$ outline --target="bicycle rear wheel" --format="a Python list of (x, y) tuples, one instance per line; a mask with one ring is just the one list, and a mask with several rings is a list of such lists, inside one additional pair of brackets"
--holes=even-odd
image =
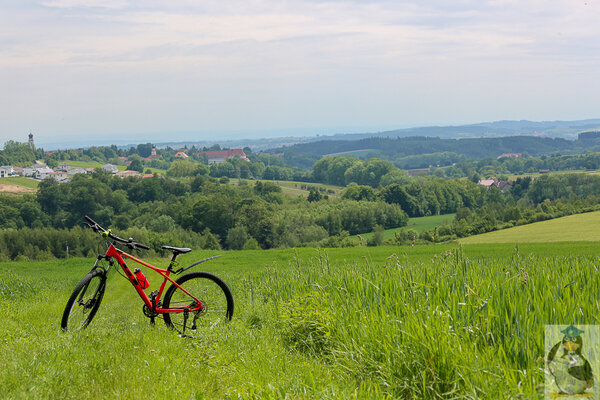
[[(186, 274), (177, 279), (176, 283), (201, 302), (202, 309), (188, 314), (187, 321), (183, 312), (164, 314), (164, 320), (166, 325), (173, 328), (183, 335), (194, 337), (204, 329), (210, 329), (221, 323), (230, 321), (233, 315), (234, 303), (231, 292), (226, 283), (217, 276), (211, 273), (198, 271)], [(197, 302), (191, 297), (176, 286), (172, 284), (165, 294), (163, 308), (176, 307), (184, 307), (197, 308)]]
[(104, 294), (106, 282), (106, 275), (103, 270), (95, 269), (91, 271), (78, 283), (68, 301), (62, 317), (61, 326), (63, 330), (79, 330), (87, 327), (94, 317), (101, 303)]

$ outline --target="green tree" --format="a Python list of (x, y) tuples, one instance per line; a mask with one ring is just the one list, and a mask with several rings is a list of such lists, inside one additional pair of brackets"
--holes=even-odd
[(228, 231), (227, 236), (226, 243), (228, 247), (233, 250), (241, 250), (244, 246), (248, 240), (248, 235), (246, 229), (243, 225), (237, 225)]
[(211, 233), (210, 229), (206, 228), (203, 232), (204, 242), (202, 247), (203, 249), (220, 250), (221, 248), (219, 242), (215, 236)]
[(129, 163), (128, 169), (134, 171), (143, 172), (144, 168), (141, 160), (137, 158), (135, 160), (134, 158), (130, 164)]
[(323, 197), (319, 191), (311, 188), (307, 197), (307, 200), (310, 202), (316, 202), (322, 200)]

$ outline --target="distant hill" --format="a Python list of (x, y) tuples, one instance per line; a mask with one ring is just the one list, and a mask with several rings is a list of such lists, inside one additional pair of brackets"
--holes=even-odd
[[(305, 136), (300, 136), (299, 130), (294, 130), (294, 134), (286, 136), (284, 130), (281, 137), (227, 140), (178, 140), (178, 133), (166, 132), (161, 136), (168, 140), (147, 139), (129, 143), (122, 141), (104, 141), (100, 140), (83, 142), (73, 141), (62, 143), (44, 143), (44, 150), (50, 150), (81, 147), (86, 148), (93, 145), (104, 145), (117, 144), (119, 148), (127, 149), (140, 143), (151, 142), (160, 147), (184, 148), (184, 146), (209, 147), (218, 143), (221, 147), (236, 148), (250, 147), (253, 151), (261, 151), (292, 146), (299, 144), (327, 141), (354, 141), (373, 137), (390, 138), (399, 138), (417, 136), (437, 137), (444, 139), (451, 139), (485, 137), (522, 136), (521, 135), (569, 139), (575, 140), (580, 132), (587, 131), (600, 130), (600, 119), (588, 119), (572, 121), (543, 121), (539, 122), (526, 120), (516, 121), (509, 120), (453, 126), (436, 126), (418, 127), (375, 132), (354, 133), (350, 134), (344, 133), (329, 135), (318, 135), (315, 130), (307, 131)], [(218, 138), (221, 134), (215, 133), (214, 137)], [(197, 136), (206, 136), (205, 132)], [(260, 137), (260, 132), (255, 135)], [(184, 135), (190, 136), (189, 132)], [(127, 137), (127, 133), (122, 136)]]
[(525, 153), (536, 156), (554, 154), (558, 152), (566, 154), (590, 151), (600, 147), (600, 141), (586, 141), (584, 146), (582, 141), (575, 141), (558, 138), (550, 138), (531, 136), (516, 136), (484, 138), (445, 139), (437, 137), (422, 137), (417, 136), (392, 138), (373, 137), (357, 140), (332, 140), (300, 144), (270, 150), (277, 153), (283, 152), (287, 153), (306, 154), (314, 156), (320, 156), (337, 153), (343, 153), (366, 149), (371, 149), (368, 155), (393, 160), (406, 156), (448, 152), (466, 156), (473, 159), (479, 159), (489, 157), (497, 157), (504, 153)]
[(587, 119), (572, 121), (543, 121), (539, 122), (524, 120), (517, 121), (509, 120), (454, 126), (435, 126), (408, 128), (371, 133), (349, 134), (339, 134), (327, 136), (321, 136), (315, 139), (319, 141), (328, 140), (355, 140), (372, 137), (387, 137), (391, 138), (417, 136), (426, 136), (444, 138), (500, 137), (504, 136), (527, 135), (571, 139), (576, 139), (579, 132), (583, 131), (600, 129), (600, 119)]

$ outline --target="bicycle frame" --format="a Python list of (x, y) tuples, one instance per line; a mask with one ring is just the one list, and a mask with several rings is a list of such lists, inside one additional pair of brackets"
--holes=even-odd
[[(192, 312), (203, 310), (202, 302), (187, 291), (170, 278), (171, 270), (167, 269), (158, 268), (123, 251), (110, 244), (105, 254), (106, 257), (116, 259), (119, 264), (134, 287), (140, 297), (149, 308), (159, 314), (170, 313), (179, 313), (187, 311)], [(151, 299), (144, 291), (141, 287), (135, 276), (124, 261), (123, 257), (131, 260), (139, 264), (151, 269), (159, 274), (164, 278), (156, 297), (154, 297), (154, 305)], [(166, 308), (158, 307), (157, 305), (163, 293), (167, 281), (170, 282), (191, 298), (197, 306), (191, 307), (172, 307)]]

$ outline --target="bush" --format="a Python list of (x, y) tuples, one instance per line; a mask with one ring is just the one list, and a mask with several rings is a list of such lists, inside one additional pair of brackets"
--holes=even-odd
[(369, 246), (379, 246), (383, 244), (384, 230), (384, 228), (380, 225), (376, 225), (373, 230), (373, 234), (374, 233), (372, 237), (368, 239), (367, 244)]
[(260, 250), (261, 248), (258, 243), (257, 240), (252, 237), (250, 237), (246, 242), (244, 245), (243, 250)]
[(229, 249), (236, 250), (241, 250), (244, 246), (248, 240), (248, 235), (246, 229), (243, 225), (237, 225), (229, 230), (227, 235), (226, 242)]

